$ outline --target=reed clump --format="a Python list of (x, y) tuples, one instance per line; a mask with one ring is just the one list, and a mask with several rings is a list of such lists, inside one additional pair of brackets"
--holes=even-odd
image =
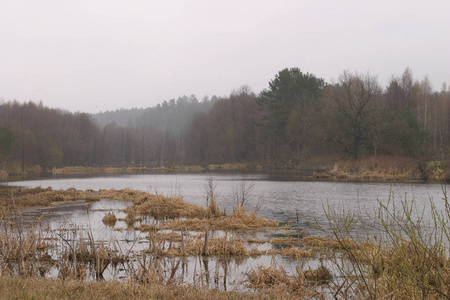
[[(286, 273), (286, 271), (275, 263), (272, 263), (272, 265), (267, 267), (263, 265), (261, 265), (247, 273), (247, 280), (248, 286), (264, 293), (269, 294), (274, 291), (278, 291), (279, 295), (288, 296), (286, 295), (311, 298), (320, 299), (325, 297), (325, 293), (316, 288), (317, 284), (325, 283), (325, 281), (315, 280), (317, 278), (307, 278), (306, 275), (308, 271), (304, 272), (299, 268), (297, 268), (297, 274), (291, 276)], [(324, 273), (326, 269), (325, 267), (321, 267), (317, 270), (313, 270), (314, 274)]]
[(332, 279), (333, 277), (330, 271), (324, 266), (320, 266), (318, 269), (314, 270), (307, 270), (304, 272), (304, 276), (306, 280), (314, 282), (326, 283)]
[(207, 210), (200, 206), (191, 204), (183, 201), (182, 197), (169, 197), (161, 195), (153, 195), (147, 194), (146, 196), (138, 195), (131, 201), (135, 204), (127, 208), (124, 212), (147, 217), (151, 217), (160, 220), (164, 219), (187, 218), (202, 217), (207, 214)]
[(239, 206), (229, 218), (224, 216), (217, 218), (210, 219), (196, 218), (191, 218), (180, 220), (170, 220), (161, 225), (160, 229), (186, 230), (199, 231), (203, 231), (207, 229), (230, 231), (245, 231), (260, 230), (266, 228), (273, 228), (277, 226), (278, 222), (270, 221), (264, 218), (259, 217), (253, 212), (249, 214), (245, 212), (244, 208)]
[(200, 255), (223, 256), (249, 256), (245, 242), (241, 237), (225, 234), (224, 236), (211, 238), (208, 241), (207, 253), (204, 252), (205, 248), (205, 235), (197, 235), (190, 237), (185, 237), (182, 241), (180, 236), (180, 239), (176, 245), (170, 246), (168, 250), (160, 252), (159, 255), (171, 257), (194, 256)]
[(110, 212), (104, 216), (102, 220), (103, 223), (107, 226), (109, 226), (114, 227), (118, 219), (114, 213), (115, 212)]
[(26, 277), (38, 276), (50, 268), (54, 261), (48, 253), (54, 245), (50, 240), (46, 240), (44, 234), (37, 228), (31, 227), (27, 230), (23, 229), (20, 223), (16, 224), (8, 223), (0, 233), (0, 274), (14, 274)]

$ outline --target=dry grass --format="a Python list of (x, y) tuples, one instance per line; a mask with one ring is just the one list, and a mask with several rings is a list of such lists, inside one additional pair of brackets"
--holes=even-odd
[(0, 181), (7, 181), (9, 177), (9, 173), (7, 171), (2, 169), (1, 171), (0, 169)]
[(152, 168), (153, 171), (168, 172), (201, 172), (205, 170), (202, 166), (194, 166), (196, 165), (191, 166), (177, 165), (173, 167), (170, 167), (163, 166)]
[[(97, 201), (101, 199), (107, 199), (125, 201), (134, 203), (135, 204), (127, 209), (128, 219), (130, 223), (139, 215), (153, 217), (159, 219), (189, 217), (204, 217), (209, 215), (210, 211), (200, 206), (187, 203), (183, 201), (182, 197), (169, 197), (162, 195), (153, 195), (145, 192), (137, 191), (131, 189), (113, 190), (115, 189), (97, 191), (89, 190), (84, 191), (75, 189), (61, 190), (54, 190), (50, 188), (45, 189), (38, 187), (37, 188), (25, 189), (14, 188), (0, 189), (0, 206), (7, 211), (11, 211), (13, 207), (12, 198), (16, 208), (48, 206), (73, 201)], [(220, 212), (217, 212), (218, 215), (224, 215)]]
[(195, 300), (206, 299), (249, 299), (254, 297), (245, 294), (233, 292), (221, 292), (214, 290), (201, 289), (171, 285), (168, 286), (157, 283), (147, 284), (136, 284), (129, 282), (103, 281), (99, 282), (91, 282), (60, 280), (56, 279), (52, 280), (43, 280), (35, 278), (31, 279), (25, 279), (7, 276), (3, 276), (0, 281), (0, 299), (61, 299), (103, 299), (107, 300), (122, 299), (191, 299)]
[(259, 239), (250, 237), (250, 238), (247, 239), (248, 244), (249, 243), (262, 244), (269, 242), (267, 240)]
[(171, 220), (160, 226), (160, 229), (185, 230), (198, 231), (203, 231), (207, 229), (231, 231), (246, 231), (257, 230), (276, 227), (279, 223), (270, 221), (264, 218), (260, 218), (253, 212), (249, 214), (245, 212), (244, 208), (238, 207), (229, 218), (224, 216), (214, 219), (209, 219), (191, 218), (183, 220)]
[(114, 213), (112, 212), (110, 212), (104, 216), (102, 220), (103, 223), (107, 226), (109, 226), (114, 227), (117, 221), (117, 219)]
[(298, 242), (298, 240), (294, 238), (290, 237), (282, 237), (280, 238), (274, 238), (269, 241), (272, 244), (293, 244)]
[[(289, 276), (283, 268), (272, 262), (272, 265), (268, 267), (262, 265), (252, 269), (251, 271), (247, 273), (247, 280), (249, 287), (265, 292), (269, 289), (273, 291), (279, 291), (280, 295), (290, 295), (305, 298), (309, 298), (320, 299), (325, 297), (325, 293), (317, 291), (317, 284), (327, 281), (321, 278), (308, 275), (311, 278), (307, 278), (307, 274), (313, 274), (320, 275), (324, 274), (326, 269), (325, 267), (321, 267), (317, 270), (303, 272), (300, 268), (297, 268), (297, 274), (294, 276)], [(327, 278), (329, 281), (331, 278)]]
[(266, 250), (261, 251), (256, 248), (252, 248), (248, 253), (249, 256), (254, 257), (264, 255), (280, 255), (294, 259), (313, 258), (316, 256), (315, 252), (311, 249), (306, 249), (293, 246), (294, 247), (285, 248), (281, 250), (276, 250), (272, 249)]
[(53, 168), (52, 171), (53, 174), (92, 174), (92, 173), (96, 174), (103, 173), (130, 173), (145, 172), (150, 170), (144, 167), (124, 167), (120, 168), (112, 167), (90, 167), (74, 166), (76, 167)]
[(50, 188), (44, 189), (37, 187), (38, 188), (26, 189), (12, 188), (0, 189), (0, 206), (7, 211), (11, 211), (13, 207), (12, 199), (14, 199), (14, 203), (17, 209), (27, 207), (48, 206), (56, 202), (62, 203), (66, 201), (89, 200), (93, 199), (98, 200), (100, 199), (91, 191), (79, 191), (74, 189), (70, 189), (63, 191), (56, 191)]
[(182, 240), (182, 238), (180, 234), (174, 232), (166, 233), (162, 233), (149, 230), (147, 231), (151, 232), (147, 237), (147, 239), (152, 240), (160, 240), (176, 242), (181, 242)]
[(42, 234), (36, 234), (34, 227), (26, 231), (19, 231), (10, 224), (8, 229), (0, 232), (0, 276), (6, 274), (13, 274), (18, 273), (25, 277), (30, 277), (37, 276), (40, 270), (47, 269), (53, 263), (47, 251), (54, 246), (52, 241), (44, 238)]
[(229, 218), (223, 217), (218, 219), (213, 222), (212, 226), (215, 228), (225, 230), (243, 230), (241, 231), (261, 229), (269, 227), (276, 227), (279, 223), (275, 221), (270, 221), (264, 218), (259, 218), (254, 212), (246, 213), (244, 208), (239, 205)]
[(228, 163), (226, 164), (219, 165), (213, 164), (208, 165), (208, 169), (211, 170), (244, 170), (248, 168), (247, 164), (237, 164), (239, 163), (233, 164)]
[(146, 217), (151, 217), (160, 220), (165, 219), (186, 218), (203, 217), (207, 215), (208, 211), (204, 208), (200, 206), (187, 203), (183, 201), (182, 197), (168, 197), (161, 195), (137, 194), (133, 201), (134, 205), (127, 208), (126, 211), (127, 214), (138, 215)]
[(314, 270), (305, 270), (304, 275), (306, 280), (311, 281), (325, 283), (331, 280), (333, 277), (329, 270), (325, 267), (321, 265), (318, 269)]
[(380, 181), (385, 182), (400, 181), (404, 181), (418, 178), (418, 174), (415, 173), (416, 167), (416, 163), (412, 158), (402, 157), (378, 156), (376, 165), (373, 157), (365, 157), (365, 158), (342, 160), (335, 162), (332, 167), (327, 167), (328, 171), (323, 173), (315, 173), (314, 177), (318, 179), (332, 179), (341, 180), (364, 181)]

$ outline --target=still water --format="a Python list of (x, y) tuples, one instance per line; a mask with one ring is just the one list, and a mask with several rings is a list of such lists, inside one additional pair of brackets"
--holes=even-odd
[(327, 221), (323, 207), (328, 206), (337, 211), (362, 215), (372, 214), (374, 210), (379, 206), (379, 202), (386, 203), (390, 197), (396, 205), (400, 206), (401, 199), (414, 200), (418, 211), (425, 209), (425, 217), (431, 200), (440, 209), (444, 209), (443, 197), (441, 185), (433, 183), (400, 183), (354, 182), (298, 181), (282, 179), (265, 174), (214, 173), (207, 175), (203, 173), (185, 174), (149, 174), (100, 176), (88, 178), (51, 178), (9, 182), (9, 186), (37, 187), (59, 189), (73, 188), (82, 190), (117, 189), (129, 188), (137, 190), (168, 195), (182, 195), (185, 201), (204, 206), (206, 201), (205, 185), (208, 176), (212, 176), (219, 205), (229, 215), (235, 206), (235, 193), (240, 187), (244, 187), (247, 192), (245, 207), (249, 210), (258, 209), (258, 215), (279, 222), (281, 226), (290, 221), (294, 229), (303, 230), (310, 234), (320, 234), (317, 230), (308, 223), (315, 220), (322, 225), (326, 225)]
[[(432, 200), (439, 211), (444, 209), (442, 186), (438, 184), (408, 183), (373, 183), (351, 182), (301, 181), (288, 180), (266, 174), (239, 174), (235, 173), (185, 174), (153, 174), (96, 176), (88, 178), (45, 178), (33, 180), (16, 181), (2, 184), (12, 186), (63, 189), (73, 188), (81, 190), (118, 189), (128, 188), (148, 192), (169, 195), (182, 195), (185, 201), (204, 206), (206, 201), (206, 186), (208, 178), (212, 178), (217, 202), (228, 215), (236, 205), (236, 193), (245, 192), (245, 206), (247, 210), (258, 210), (258, 216), (277, 221), (282, 225), (289, 222), (293, 230), (271, 231), (260, 233), (258, 237), (267, 240), (274, 237), (300, 237), (305, 234), (320, 235), (325, 234), (310, 224), (315, 221), (326, 229), (328, 222), (324, 210), (328, 207), (342, 213), (354, 213), (367, 221), (381, 203), (386, 203), (389, 199), (399, 208), (402, 200), (414, 201), (416, 210), (430, 220), (429, 206)], [(141, 255), (149, 248), (147, 233), (127, 229), (125, 222), (119, 221), (113, 229), (103, 224), (102, 219), (107, 212), (114, 212), (120, 219), (126, 215), (121, 211), (132, 203), (104, 200), (92, 203), (76, 202), (61, 206), (29, 209), (22, 212), (23, 219), (32, 222), (38, 217), (45, 216), (44, 223), (49, 236), (55, 240), (61, 240), (55, 244), (63, 247), (64, 242), (76, 240), (74, 228), (90, 232), (95, 240), (119, 246), (122, 253), (132, 253), (133, 266), (146, 257)], [(271, 265), (274, 259), (290, 274), (295, 274), (300, 263), (303, 269), (316, 269), (320, 264), (324, 264), (333, 272), (334, 265), (330, 262), (317, 259), (299, 261), (280, 256), (263, 255), (255, 258), (233, 258), (227, 259), (196, 256), (180, 259), (182, 266), (176, 273), (183, 283), (200, 286), (199, 282), (206, 281), (206, 286), (223, 290), (242, 288), (248, 271), (262, 264)], [(131, 266), (118, 268), (108, 267), (103, 275), (107, 279), (117, 279), (128, 278)], [(284, 246), (265, 243), (258, 245), (249, 245), (260, 250), (277, 249)], [(176, 259), (162, 258), (158, 264), (167, 265), (164, 269), (170, 269), (174, 264)], [(57, 276), (58, 270), (52, 268), (47, 276)], [(59, 247), (55, 247), (51, 256), (57, 259)], [(363, 227), (357, 227), (353, 230), (358, 234), (364, 232)], [(61, 232), (69, 234), (73, 231), (73, 237), (61, 236)], [(214, 275), (214, 280), (208, 278)]]

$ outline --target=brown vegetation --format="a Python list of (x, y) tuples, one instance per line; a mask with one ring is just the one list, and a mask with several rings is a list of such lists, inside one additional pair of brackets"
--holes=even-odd
[(206, 299), (249, 299), (253, 298), (252, 296), (235, 292), (221, 292), (216, 290), (200, 289), (193, 287), (187, 287), (172, 285), (167, 286), (160, 283), (138, 284), (131, 282), (101, 281), (95, 282), (89, 282), (73, 280), (49, 279), (45, 279), (31, 278), (27, 279), (11, 276), (2, 276), (0, 283), (0, 298), (5, 299), (71, 299), (75, 300), (82, 299), (90, 299), (94, 300), (101, 299), (107, 300), (114, 299), (190, 299), (195, 300)]
[(274, 263), (271, 266), (267, 267), (263, 265), (253, 269), (247, 273), (247, 280), (250, 287), (263, 291), (263, 292), (271, 289), (280, 291), (280, 295), (289, 294), (304, 298), (315, 298), (319, 299), (325, 297), (325, 292), (319, 292), (317, 288), (316, 289), (318, 283), (322, 283), (331, 280), (330, 273), (326, 268), (322, 266), (317, 270), (309, 270), (304, 272), (297, 268), (297, 274), (294, 276), (289, 276), (283, 268)]
[[(279, 298), (302, 297), (323, 297), (327, 294), (342, 298), (358, 297), (375, 299), (384, 297), (441, 299), (450, 297), (450, 269), (448, 245), (448, 222), (449, 212), (439, 212), (432, 206), (435, 225), (428, 234), (420, 220), (414, 222), (411, 215), (412, 205), (402, 202), (402, 210), (392, 209), (389, 204), (382, 204), (375, 221), (378, 230), (382, 231), (379, 237), (363, 240), (354, 240), (345, 226), (353, 222), (334, 224), (332, 212), (328, 212), (332, 234), (328, 237), (304, 237), (300, 240), (290, 237), (271, 238), (266, 241), (249, 236), (245, 242), (244, 236), (269, 228), (276, 228), (277, 223), (260, 218), (238, 206), (231, 216), (225, 217), (211, 200), (213, 207), (205, 208), (185, 203), (181, 197), (166, 197), (127, 189), (121, 190), (79, 191), (72, 189), (61, 191), (39, 189), (10, 189), (0, 190), (3, 213), (12, 212), (15, 222), (3, 223), (4, 228), (0, 233), (0, 298), (6, 293), (14, 292), (13, 298), (21, 298), (24, 294), (3, 285), (4, 281), (16, 282), (21, 279), (9, 276), (15, 274), (30, 279), (22, 284), (34, 292), (28, 284), (37, 282), (35, 278), (43, 276), (53, 268), (58, 271), (58, 277), (71, 285), (72, 280), (101, 279), (108, 266), (127, 265), (130, 273), (130, 283), (125, 281), (116, 285), (117, 289), (141, 289), (133, 284), (138, 282), (144, 285), (164, 284), (168, 294), (177, 282), (176, 273), (182, 260), (188, 257), (216, 257), (244, 258), (265, 255), (280, 255), (297, 260), (299, 265), (294, 275), (289, 275), (273, 260), (271, 267), (257, 266), (246, 274), (249, 288), (259, 291), (257, 295)], [(104, 198), (128, 201), (134, 203), (126, 211), (129, 226), (137, 222), (136, 229), (148, 232), (149, 247), (132, 259), (137, 266), (130, 263), (130, 253), (123, 253), (117, 244), (94, 240), (90, 231), (80, 232), (64, 228), (54, 232), (62, 241), (62, 247), (56, 247), (53, 239), (47, 237), (39, 222), (29, 230), (23, 230), (16, 209), (34, 204), (47, 205), (73, 200), (95, 200)], [(260, 250), (251, 243), (299, 244), (278, 249)], [(303, 270), (302, 262), (315, 257), (324, 262), (319, 268)], [(162, 267), (159, 259), (170, 259), (169, 267)], [(83, 290), (92, 283), (75, 281)], [(188, 288), (180, 288), (179, 297), (191, 292)], [(105, 216), (104, 221), (115, 219), (115, 215), (111, 213)], [(207, 294), (211, 296), (208, 291), (199, 290), (191, 293)], [(337, 264), (332, 274), (328, 266), (333, 263)], [(50, 280), (42, 284), (50, 284), (58, 280)], [(146, 262), (146, 256), (150, 257), (151, 263)], [(94, 294), (100, 298), (104, 294)], [(147, 224), (148, 219), (155, 223)], [(99, 283), (99, 289), (104, 283)], [(239, 294), (238, 298), (246, 295)]]
[(102, 220), (103, 223), (108, 226), (114, 227), (117, 221), (117, 219), (114, 213), (112, 212), (110, 212), (104, 216)]
[(315, 172), (313, 175), (315, 179), (320, 179), (344, 181), (366, 181), (395, 182), (401, 182), (411, 180), (416, 180), (421, 178), (421, 174), (417, 173), (417, 163), (414, 159), (406, 157), (398, 157), (382, 156), (377, 158), (376, 166), (373, 157), (365, 158), (341, 160), (330, 162), (330, 165), (322, 166), (326, 171), (320, 172)]

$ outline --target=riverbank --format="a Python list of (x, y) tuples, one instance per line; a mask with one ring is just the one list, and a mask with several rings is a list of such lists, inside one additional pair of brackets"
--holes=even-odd
[(194, 173), (217, 172), (242, 172), (276, 174), (298, 180), (340, 181), (387, 182), (433, 181), (437, 165), (437, 161), (420, 162), (416, 159), (405, 157), (398, 157), (382, 156), (377, 159), (376, 164), (372, 157), (357, 159), (342, 159), (326, 156), (328, 157), (312, 157), (308, 159), (283, 162), (261, 163), (234, 163), (201, 165), (176, 165), (168, 167), (163, 165), (145, 166), (101, 167), (79, 166), (54, 168), (47, 172), (39, 167), (27, 169), (23, 172), (15, 169), (0, 171), (0, 181), (17, 180), (41, 175), (52, 176), (86, 176), (106, 174), (138, 174), (161, 173)]

